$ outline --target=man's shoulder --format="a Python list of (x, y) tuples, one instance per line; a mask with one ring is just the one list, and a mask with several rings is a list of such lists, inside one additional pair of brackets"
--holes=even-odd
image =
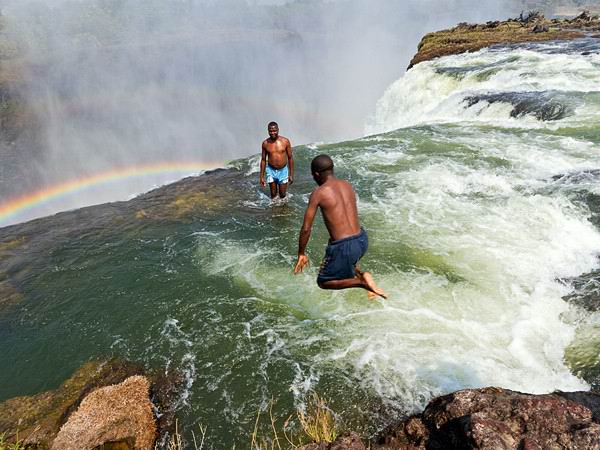
[(279, 138), (280, 139), (285, 143), (289, 144), (290, 143), (289, 139), (285, 137), (280, 135)]
[(351, 183), (347, 181), (342, 179), (336, 178), (329, 186), (329, 194), (334, 197), (340, 196), (344, 192), (350, 192), (354, 193), (354, 189)]
[(320, 198), (331, 196), (334, 192), (332, 185), (324, 184), (317, 188), (312, 192), (315, 194)]
[(313, 200), (317, 200), (322, 194), (323, 190), (323, 186), (318, 186), (318, 187), (314, 189), (311, 195), (311, 197)]
[(348, 189), (354, 190), (353, 186), (352, 185), (349, 181), (343, 179), (339, 179), (337, 180), (341, 183), (339, 184), (345, 187), (346, 188), (350, 188)]

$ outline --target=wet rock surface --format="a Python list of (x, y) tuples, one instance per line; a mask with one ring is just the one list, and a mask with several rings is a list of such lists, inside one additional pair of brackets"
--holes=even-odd
[(45, 449), (50, 448), (60, 428), (67, 420), (70, 415), (76, 410), (87, 395), (97, 388), (120, 383), (131, 376), (143, 373), (142, 368), (134, 364), (115, 360), (109, 361), (93, 361), (86, 363), (58, 388), (31, 396), (15, 397), (0, 403), (0, 433), (5, 433), (5, 437), (9, 442), (18, 436), (23, 443), (34, 448)]
[(473, 449), (568, 449), (579, 450), (600, 449), (600, 423), (598, 419), (600, 403), (600, 395), (588, 392), (558, 393), (539, 395), (525, 394), (505, 389), (487, 388), (458, 391), (432, 400), (423, 413), (407, 419), (384, 435), (372, 448), (381, 450), (402, 449), (426, 449), (430, 450)]
[(52, 445), (51, 450), (92, 450), (106, 443), (119, 443), (135, 450), (152, 450), (156, 434), (156, 425), (149, 396), (150, 384), (146, 377), (136, 375), (128, 378), (120, 384), (99, 388), (85, 397), (78, 408), (61, 428)]
[(199, 176), (185, 178), (176, 182), (153, 190), (128, 201), (108, 203), (64, 212), (23, 223), (0, 228), (0, 315), (7, 314), (14, 309), (26, 298), (22, 293), (22, 285), (51, 267), (50, 257), (56, 250), (76, 240), (94, 240), (100, 237), (106, 239), (113, 234), (113, 241), (138, 238), (141, 227), (165, 228), (174, 223), (188, 223), (197, 219), (210, 220), (213, 216), (226, 214), (232, 207), (232, 199), (241, 198), (240, 193), (248, 188), (247, 183), (236, 169), (216, 169)]
[(87, 361), (68, 379), (56, 389), (29, 396), (15, 397), (0, 403), (0, 432), (8, 443), (18, 440), (27, 448), (44, 449), (94, 449), (139, 450), (152, 448), (155, 439), (172, 434), (175, 429), (175, 406), (181, 385), (184, 381), (182, 374), (175, 371), (168, 373), (158, 370), (148, 370), (139, 365), (127, 361), (112, 359)]

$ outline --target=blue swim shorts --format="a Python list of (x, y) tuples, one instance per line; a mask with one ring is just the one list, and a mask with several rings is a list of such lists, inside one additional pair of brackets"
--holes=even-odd
[(279, 185), (288, 183), (288, 167), (287, 165), (280, 169), (276, 169), (267, 164), (266, 171), (266, 182), (270, 184), (274, 182)]
[(368, 235), (362, 227), (359, 234), (334, 241), (330, 241), (323, 259), (317, 279), (317, 283), (327, 281), (355, 278), (355, 266), (368, 249)]

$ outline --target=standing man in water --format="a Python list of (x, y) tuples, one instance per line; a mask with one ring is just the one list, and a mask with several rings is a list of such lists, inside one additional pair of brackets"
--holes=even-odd
[(321, 289), (333, 289), (337, 290), (357, 287), (367, 290), (369, 299), (379, 296), (387, 299), (387, 294), (376, 285), (371, 275), (367, 272), (361, 272), (357, 266), (358, 261), (366, 253), (368, 246), (368, 239), (366, 231), (360, 226), (357, 211), (356, 195), (352, 187), (347, 181), (336, 178), (334, 174), (333, 160), (327, 155), (319, 155), (312, 160), (311, 169), (313, 178), (319, 186), (311, 195), (304, 219), (299, 238), (298, 260), (294, 268), (294, 273), (300, 273), (308, 262), (305, 250), (310, 237), (313, 221), (319, 206), (325, 223), (331, 237), (316, 281)]
[(286, 195), (287, 187), (293, 183), (294, 171), (294, 164), (291, 143), (287, 138), (279, 135), (279, 130), (277, 122), (269, 122), (268, 129), (269, 138), (265, 139), (262, 144), (262, 152), (260, 166), (260, 183), (264, 188), (267, 182), (269, 184), (272, 201), (278, 198), (284, 199)]

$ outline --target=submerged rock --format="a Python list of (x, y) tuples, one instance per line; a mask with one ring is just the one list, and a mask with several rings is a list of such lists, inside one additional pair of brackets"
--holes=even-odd
[(512, 105), (510, 116), (514, 118), (519, 118), (528, 115), (530, 115), (541, 121), (553, 121), (562, 119), (572, 114), (575, 102), (567, 96), (557, 92), (550, 91), (545, 93), (533, 92), (507, 92), (499, 94), (483, 94), (466, 97), (464, 100), (467, 108), (479, 103), (480, 102), (486, 102), (490, 104), (499, 103), (508, 103)]
[(372, 448), (381, 450), (406, 449), (450, 450), (455, 449), (540, 449), (564, 449), (581, 450), (600, 449), (600, 423), (597, 418), (600, 405), (600, 395), (588, 392), (558, 393), (539, 395), (526, 394), (504, 389), (491, 387), (487, 388), (462, 390), (432, 400), (422, 414), (413, 416), (392, 429)]

